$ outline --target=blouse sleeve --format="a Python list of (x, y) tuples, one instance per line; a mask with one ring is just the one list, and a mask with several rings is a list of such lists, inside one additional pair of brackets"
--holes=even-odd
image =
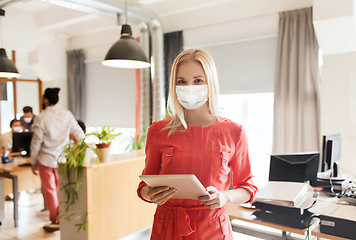
[(237, 143), (231, 166), (232, 171), (233, 175), (233, 179), (232, 182), (234, 189), (241, 188), (246, 189), (251, 195), (251, 199), (245, 203), (253, 202), (255, 195), (258, 190), (256, 186), (253, 183), (253, 175), (251, 169), (250, 158), (249, 160), (248, 145), (247, 138), (245, 130), (242, 126), (241, 128), (240, 133), (240, 138)]
[[(145, 167), (143, 170), (142, 175), (155, 175), (159, 174), (161, 165), (161, 154), (158, 146), (157, 145), (156, 137), (159, 132), (157, 128), (155, 123), (154, 122), (148, 130), (147, 135), (147, 136), (145, 152), (146, 156), (145, 161)], [(147, 185), (145, 182), (141, 181), (138, 186), (137, 191), (137, 193), (138, 197), (147, 202), (144, 198), (142, 198), (140, 191), (143, 186)]]

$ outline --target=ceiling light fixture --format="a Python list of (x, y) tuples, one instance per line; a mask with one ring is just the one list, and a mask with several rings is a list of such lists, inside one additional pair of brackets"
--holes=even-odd
[(3, 18), (5, 15), (5, 10), (1, 9), (0, 8), (1, 34), (1, 39), (0, 58), (0, 77), (9, 78), (16, 78), (20, 76), (20, 75), (14, 63), (7, 57), (5, 49), (2, 47), (3, 43), (3, 33), (2, 35), (3, 28), (2, 24)]
[(125, 15), (126, 21), (122, 26), (120, 39), (111, 47), (107, 53), (105, 58), (102, 64), (106, 66), (121, 68), (131, 68), (135, 69), (140, 68), (146, 68), (150, 67), (150, 62), (149, 64), (148, 58), (139, 44), (132, 36), (131, 26), (127, 24), (127, 11), (126, 0), (125, 2)]

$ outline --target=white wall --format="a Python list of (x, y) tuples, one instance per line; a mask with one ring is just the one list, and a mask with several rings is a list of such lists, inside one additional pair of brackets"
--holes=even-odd
[(356, 51), (356, 0), (313, 0), (313, 21), (316, 33), (318, 37), (318, 44), (323, 50), (324, 54), (334, 54), (352, 52)]
[(46, 88), (53, 88), (57, 87), (60, 88), (59, 97), (59, 101), (57, 104), (58, 107), (62, 109), (68, 109), (68, 94), (67, 85), (67, 81), (44, 81), (42, 84), (42, 96)]
[(16, 85), (17, 97), (17, 114), (23, 115), (23, 107), (27, 106), (31, 106), (33, 109), (33, 113), (37, 115), (40, 111), (39, 106), (39, 100), (38, 98), (39, 94), (38, 90), (39, 90), (38, 84), (37, 82), (33, 82), (17, 81)]
[(351, 172), (355, 177), (356, 173), (356, 106), (356, 7), (356, 0), (342, 0), (338, 1), (328, 0), (313, 0), (313, 21), (319, 45), (324, 55), (321, 71), (321, 134), (326, 134), (340, 132), (342, 139), (342, 149), (340, 163), (341, 172), (348, 174)]
[(38, 45), (36, 51), (31, 52), (29, 55), (29, 63), (35, 73), (43, 82), (50, 81), (67, 81), (67, 58), (66, 53), (68, 37), (65, 35), (57, 34), (53, 41), (48, 44), (44, 44)]
[[(252, 31), (256, 33), (255, 28), (258, 28), (262, 33), (271, 27), (268, 21), (261, 21), (256, 25), (254, 20), (270, 14), (275, 14), (282, 11), (294, 10), (300, 8), (311, 7), (313, 4), (313, 0), (299, 0), (295, 1), (287, 0), (265, 0), (261, 1), (243, 1), (243, 7), (241, 7), (242, 1), (214, 1), (204, 5), (206, 6), (200, 9), (192, 8), (188, 11), (178, 11), (173, 8), (169, 11), (161, 15), (161, 21), (165, 32), (169, 32), (182, 30), (197, 31), (196, 38), (205, 42), (204, 36), (211, 35), (215, 35), (215, 37), (219, 37), (220, 41), (225, 41), (226, 34), (230, 34), (235, 31), (238, 34)], [(166, 4), (170, 4), (169, 1), (159, 1), (146, 7), (159, 11), (160, 6)], [(225, 28), (222, 26), (241, 20), (242, 20), (238, 29), (230, 28)], [(208, 31), (200, 32), (199, 29), (209, 27), (216, 30), (211, 32)], [(186, 2), (190, 2), (193, 0), (179, 0), (180, 5), (187, 5)], [(194, 0), (194, 2), (200, 2), (202, 5), (207, 1), (203, 0)], [(215, 27), (221, 25), (222, 27), (217, 28)]]
[(340, 164), (341, 172), (347, 173), (351, 172), (355, 177), (356, 173), (356, 116), (356, 52), (349, 53), (328, 55), (324, 55), (323, 60), (323, 64), (321, 74), (321, 133), (325, 134), (341, 132), (342, 142), (342, 150)]
[(38, 31), (36, 17), (30, 12), (19, 9), (13, 8), (9, 4), (9, 7), (5, 6), (5, 11), (6, 11), (2, 26), (3, 30), (3, 46), (9, 49), (23, 51), (34, 51), (39, 44), (46, 44), (49, 42), (53, 42), (55, 34), (41, 31)]
[(277, 49), (277, 38), (275, 37), (270, 38), (232, 43), (228, 44), (208, 46), (203, 48), (210, 53), (213, 58), (217, 68), (220, 86), (220, 94), (227, 94), (255, 93), (264, 92), (273, 92), (275, 64)]
[(87, 91), (86, 102), (87, 108), (86, 125), (102, 126), (107, 125), (111, 127), (118, 127), (135, 128), (135, 88), (135, 70), (129, 69), (123, 69), (108, 67), (101, 64), (101, 61), (86, 62), (86, 73), (87, 77), (86, 81)]
[(279, 17), (277, 11), (276, 13), (248, 18), (243, 19), (239, 19), (227, 22), (220, 23), (212, 25), (208, 25), (197, 28), (188, 29), (184, 30), (184, 44), (186, 48), (193, 48), (197, 46), (201, 46), (213, 44), (230, 43), (239, 40), (243, 40), (248, 41), (269, 36), (276, 36), (278, 32), (278, 23)]
[[(19, 71), (19, 73), (22, 75), (18, 78), (23, 79), (28, 79), (37, 80), (38, 78), (38, 77), (33, 71), (29, 63), (28, 59), (29, 51), (17, 51), (15, 52), (16, 56), (16, 66)], [(6, 51), (9, 53), (12, 51)]]

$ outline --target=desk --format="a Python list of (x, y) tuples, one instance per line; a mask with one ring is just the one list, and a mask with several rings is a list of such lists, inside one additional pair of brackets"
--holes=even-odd
[[(12, 188), (14, 207), (14, 224), (16, 228), (18, 225), (18, 204), (19, 192), (24, 190), (37, 189), (41, 187), (41, 182), (39, 176), (34, 175), (30, 166), (20, 166), (20, 165), (32, 163), (30, 158), (15, 158), (13, 162), (5, 164), (0, 163), (0, 177), (8, 178), (4, 180), (5, 194), (8, 195), (11, 191)], [(11, 182), (12, 180), (12, 187), (10, 187)], [(11, 180), (6, 181), (10, 178)]]
[[(301, 238), (296, 238), (289, 235), (289, 233), (293, 233), (301, 235), (306, 236), (307, 232), (307, 228), (303, 229), (299, 229), (290, 227), (269, 222), (263, 221), (257, 218), (252, 214), (256, 209), (250, 209), (242, 207), (239, 205), (224, 205), (229, 215), (230, 220), (235, 219), (243, 221), (273, 228), (282, 231), (282, 235), (275, 234), (268, 232), (262, 231), (258, 231), (246, 227), (231, 225), (234, 231), (257, 237), (264, 239), (290, 239), (292, 240), (297, 239)], [(311, 227), (315, 227), (315, 222)]]
[[(283, 231), (281, 235), (276, 235), (272, 233), (263, 231), (257, 231), (254, 229), (232, 225), (234, 231), (257, 237), (264, 239), (297, 239), (290, 236), (286, 233), (293, 233), (302, 235), (306, 236), (307, 232), (307, 228), (303, 229), (299, 229), (286, 226), (264, 221), (258, 219), (251, 214), (256, 210), (254, 209), (250, 209), (242, 207), (239, 205), (224, 205), (229, 215), (230, 220), (235, 219), (247, 222), (269, 227)], [(319, 221), (317, 221), (310, 227), (309, 239), (313, 239), (310, 236), (318, 237), (316, 238), (319, 239), (345, 240), (348, 239), (328, 234), (322, 233), (320, 232), (320, 228)]]

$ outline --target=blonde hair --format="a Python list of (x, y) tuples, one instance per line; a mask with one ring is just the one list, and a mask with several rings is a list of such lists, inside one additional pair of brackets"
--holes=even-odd
[(177, 72), (180, 64), (192, 61), (196, 61), (201, 64), (205, 73), (208, 89), (208, 99), (209, 109), (210, 113), (214, 116), (218, 116), (218, 97), (219, 87), (217, 73), (215, 65), (213, 60), (209, 53), (202, 49), (189, 49), (180, 53), (172, 64), (170, 82), (170, 87), (169, 91), (168, 104), (170, 111), (174, 114), (171, 120), (167, 125), (165, 129), (169, 129), (168, 137), (169, 136), (180, 128), (183, 132), (187, 130), (187, 122), (185, 116), (185, 111), (179, 102), (177, 97), (176, 90), (176, 86)]

